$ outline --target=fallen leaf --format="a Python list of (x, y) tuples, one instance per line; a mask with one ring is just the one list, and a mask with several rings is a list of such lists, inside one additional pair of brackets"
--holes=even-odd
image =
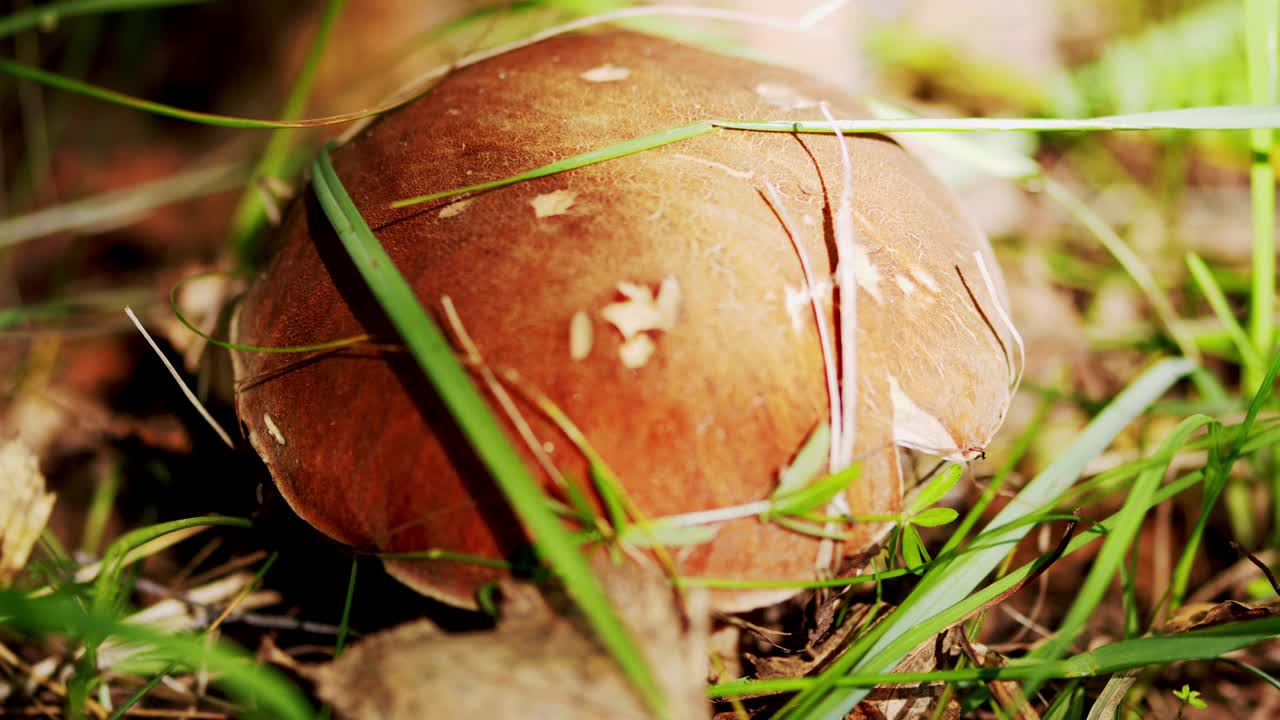
[[(940, 714), (936, 713), (938, 700), (948, 686), (945, 682), (933, 682), (876, 687), (848, 716), (849, 720), (869, 720), (873, 718), (888, 720), (924, 720), (937, 717), (943, 720), (958, 720), (962, 709), (953, 697)], [(893, 669), (894, 673), (927, 672), (945, 669), (947, 664), (944, 659), (953, 647), (952, 633), (957, 631), (953, 628), (942, 635), (932, 637), (919, 645)]]
[[(429, 621), (415, 621), (366, 638), (333, 662), (302, 671), (316, 683), (319, 696), (350, 720), (414, 720), (425, 717), (529, 717), (585, 720), (603, 717), (642, 720), (651, 715), (607, 651), (600, 646), (577, 614), (556, 611), (571, 604), (567, 599), (540, 596), (528, 586), (507, 581), (503, 586), (503, 617), (493, 631), (447, 634)], [(707, 597), (702, 593), (685, 596), (688, 626), (672, 601), (671, 592), (663, 580), (629, 566), (600, 572), (615, 607), (626, 623), (665, 692), (673, 719), (708, 717), (708, 704), (703, 696), (706, 674)]]
[(26, 444), (17, 439), (0, 446), (0, 587), (7, 587), (26, 564), (32, 550), (48, 520), (55, 500), (55, 494), (46, 492), (44, 475), (39, 470), (36, 456)]
[[(819, 672), (844, 648), (853, 633), (867, 631), (864, 620), (874, 606), (867, 604), (850, 606), (845, 622), (817, 641), (811, 641), (804, 650), (793, 655), (762, 658), (747, 656), (754, 666), (757, 679), (792, 678), (810, 676)], [(848, 716), (848, 720), (919, 720), (934, 717), (938, 699), (947, 685), (935, 682), (876, 687)], [(917, 647), (894, 668), (894, 672), (928, 672), (947, 668), (950, 664), (944, 659), (956, 651), (951, 629), (941, 636), (933, 636)], [(938, 717), (947, 720), (954, 720), (960, 716), (960, 707), (953, 699)]]
[(1245, 603), (1232, 600), (1219, 603), (1193, 603), (1182, 606), (1169, 620), (1158, 627), (1154, 633), (1162, 635), (1179, 633), (1226, 623), (1275, 615), (1280, 613), (1280, 600), (1269, 603)]

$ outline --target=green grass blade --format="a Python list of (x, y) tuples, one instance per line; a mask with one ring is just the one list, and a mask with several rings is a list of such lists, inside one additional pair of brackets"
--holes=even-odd
[[(1234, 344), (1239, 353), (1247, 376), (1260, 379), (1263, 373), (1263, 362), (1257, 348), (1236, 319), (1223, 292), (1206, 263), (1196, 253), (1187, 253), (1186, 263), (1195, 281)], [(1256, 387), (1250, 383), (1249, 388)]]
[(99, 100), (166, 117), (212, 126), (249, 129), (305, 128), (343, 124), (382, 113), (403, 105), (415, 99), (417, 95), (399, 98), (377, 107), (331, 116), (294, 120), (267, 120), (225, 115), (215, 113), (189, 110), (137, 97), (91, 84), (32, 66), (0, 58), (0, 72), (46, 85), (61, 90), (79, 94)]
[[(1250, 141), (1253, 157), (1251, 172), (1253, 251), (1250, 326), (1254, 347), (1261, 354), (1269, 353), (1274, 343), (1274, 330), (1276, 242), (1275, 211), (1276, 178), (1272, 160), (1274, 130), (1268, 127), (1252, 128)], [(1277, 66), (1280, 61), (1280, 4), (1273, 0), (1245, 0), (1248, 70), (1251, 103), (1276, 104), (1280, 91), (1280, 71)], [(1246, 376), (1246, 391), (1252, 391), (1261, 382), (1259, 366), (1251, 376)], [(1280, 495), (1274, 501), (1280, 509)]]
[(1031, 421), (1015, 441), (1007, 457), (994, 476), (987, 484), (978, 500), (969, 510), (940, 552), (939, 556), (944, 556), (959, 547), (972, 529), (980, 520), (986, 509), (997, 496), (1006, 480), (1029, 450), (1032, 444), (1039, 435), (1039, 431), (1054, 404), (1054, 400), (1049, 396), (1045, 396), (1040, 402)]
[(1237, 458), (1246, 450), (1252, 429), (1263, 406), (1272, 400), (1272, 389), (1280, 369), (1280, 351), (1273, 355), (1271, 364), (1256, 393), (1244, 420), (1235, 431), (1234, 439), (1225, 453), (1220, 450), (1223, 443), (1218, 438), (1224, 433), (1215, 426), (1210, 426), (1210, 460), (1205, 469), (1205, 484), (1200, 514), (1190, 532), (1178, 561), (1175, 566), (1170, 585), (1171, 609), (1177, 609), (1181, 604), (1188, 586), (1195, 553), (1199, 546), (1214, 507), (1226, 484), (1229, 471)]
[(46, 208), (0, 221), (0, 250), (40, 237), (64, 231), (90, 231), (102, 227), (114, 228), (133, 221), (155, 208), (193, 198), (218, 193), (241, 185), (248, 176), (245, 167), (239, 164), (229, 164), (190, 171), (120, 190), (112, 191)]
[(490, 190), (529, 180), (556, 174), (588, 165), (633, 154), (712, 132), (715, 128), (712, 123), (704, 121), (652, 133), (548, 164), (523, 173), (496, 180), (390, 202), (390, 208), (396, 209), (459, 195)]
[(43, 29), (54, 25), (62, 19), (79, 16), (187, 5), (207, 2), (209, 0), (64, 0), (20, 9), (0, 17), (0, 39), (26, 30)]
[[(1165, 636), (1152, 636), (1120, 641), (1061, 660), (1049, 661), (1016, 660), (1003, 667), (975, 667), (941, 671), (894, 673), (860, 673), (847, 675), (837, 682), (838, 687), (868, 689), (875, 687), (936, 682), (963, 682), (1034, 679), (1038, 676), (1049, 678), (1079, 678), (1100, 677), (1136, 668), (1182, 661), (1209, 660), (1269, 641), (1280, 635), (1280, 615), (1237, 622)], [(771, 680), (738, 680), (707, 687), (707, 697), (716, 698), (801, 691), (813, 686), (815, 679), (802, 677)]]
[[(93, 588), (90, 606), (94, 614), (107, 617), (114, 612), (119, 601), (120, 576), (127, 562), (130, 552), (152, 541), (169, 534), (190, 528), (208, 526), (252, 527), (252, 522), (244, 518), (223, 516), (203, 516), (177, 520), (140, 528), (125, 534), (113, 542), (104, 554)], [(85, 633), (84, 650), (76, 666), (76, 671), (67, 684), (68, 716), (77, 717), (83, 712), (92, 682), (97, 673), (97, 651), (105, 635), (99, 632)]]
[(770, 120), (762, 121), (711, 121), (718, 127), (751, 131), (833, 134), (836, 128), (845, 133), (944, 132), (980, 132), (1001, 131), (1032, 132), (1073, 132), (1159, 130), (1172, 129), (1195, 130), (1242, 130), (1280, 127), (1280, 104), (1259, 104), (1200, 107), (1126, 114), (1077, 119), (1051, 118), (912, 118), (896, 120), (871, 119), (827, 121)]
[[(1207, 107), (1110, 116), (1086, 119), (988, 118), (937, 119), (931, 118), (890, 118), (829, 121), (736, 121), (708, 120), (652, 133), (550, 163), (519, 174), (491, 181), (393, 201), (388, 207), (396, 209), (455, 196), (499, 188), (527, 180), (551, 175), (699, 136), (718, 128), (746, 131), (833, 134), (836, 129), (846, 133), (1019, 131), (1033, 132), (1174, 129), (1245, 129), (1259, 127), (1280, 127), (1280, 105)], [(1006, 171), (1024, 173), (1027, 166), (1019, 164), (1019, 169)]]
[[(1113, 576), (1123, 567), (1127, 555), (1132, 548), (1149, 507), (1165, 473), (1168, 464), (1184, 445), (1191, 434), (1215, 421), (1207, 416), (1196, 415), (1186, 419), (1166, 438), (1157, 454), (1160, 464), (1148, 468), (1141, 473), (1131, 489), (1086, 577), (1054, 635), (1030, 653), (1029, 658), (1053, 660), (1064, 654), (1086, 626), (1112, 583)], [(1023, 689), (1027, 696), (1034, 695), (1039, 683), (1034, 681)]]
[(350, 614), (354, 599), (358, 566), (358, 557), (353, 556), (341, 615), (339, 623), (339, 629), (334, 648), (334, 657), (336, 658), (341, 655), (344, 649), (349, 629)]
[(1065, 208), (1087, 229), (1097, 238), (1137, 285), (1185, 357), (1199, 361), (1198, 346), (1185, 330), (1185, 325), (1147, 265), (1093, 208), (1082, 202), (1063, 185), (1047, 177), (1041, 180), (1045, 193)]
[(914, 636), (938, 615), (953, 614), (970, 604), (999, 596), (992, 589), (1011, 586), (1012, 574), (976, 593), (972, 591), (1030, 529), (1017, 522), (1053, 502), (1074, 482), (1089, 461), (1105, 449), (1116, 435), (1166, 390), (1195, 367), (1191, 361), (1182, 359), (1162, 361), (1147, 370), (1097, 416), (1057, 461), (1038, 475), (993, 519), (981, 537), (985, 548), (961, 556), (930, 571), (903, 604), (876, 628), (842, 655), (820, 676), (825, 682), (791, 700), (782, 716), (839, 720), (867, 695), (862, 691), (837, 691), (834, 684), (838, 677), (851, 671), (886, 672), (912, 648)]
[(14, 590), (0, 590), (0, 614), (6, 625), (22, 628), (31, 633), (46, 635), (67, 633), (80, 636), (114, 637), (129, 642), (152, 646), (171, 660), (190, 668), (207, 668), (236, 700), (247, 706), (257, 706), (260, 712), (247, 714), (257, 717), (293, 720), (311, 720), (313, 712), (301, 692), (273, 667), (256, 663), (251, 654), (224, 644), (209, 644), (207, 639), (120, 622), (113, 614), (84, 609), (76, 597), (57, 595), (36, 599)]
[[(297, 130), (293, 128), (283, 128), (273, 131), (234, 212), (231, 232), (235, 251), (242, 265), (252, 266), (257, 259), (253, 242), (266, 219), (263, 199), (255, 183), (262, 177), (280, 177), (286, 174), (289, 155)], [(281, 119), (292, 120), (299, 118), (305, 110), (315, 76), (332, 30), (346, 0), (329, 0), (312, 40), (298, 74), (280, 112)]]
[(489, 406), (457, 358), (453, 350), (365, 222), (338, 179), (325, 148), (312, 165), (314, 191), (334, 229), (362, 277), (470, 443), (533, 537), (540, 553), (556, 571), (603, 643), (607, 647), (657, 716), (666, 716), (666, 702), (645, 660), (568, 531), (548, 506), (541, 485), (530, 473)]

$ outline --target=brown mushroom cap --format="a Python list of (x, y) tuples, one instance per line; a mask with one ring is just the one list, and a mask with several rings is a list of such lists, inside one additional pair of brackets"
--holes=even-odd
[[(644, 34), (608, 32), (557, 37), (460, 70), (420, 101), (383, 117), (332, 155), (338, 175), (394, 261), (429, 309), (449, 295), (489, 366), (515, 369), (579, 425), (649, 518), (731, 506), (768, 498), (782, 468), (828, 411), (821, 354), (799, 262), (778, 218), (759, 192), (766, 180), (778, 187), (812, 267), (829, 283), (835, 262), (830, 225), (843, 167), (835, 136), (724, 131), (474, 196), (463, 203), (388, 209), (394, 200), (496, 179), (648, 133), (706, 119), (818, 119), (816, 100), (828, 101), (837, 117), (866, 116), (862, 107), (842, 92), (789, 70), (709, 53)], [(902, 492), (896, 444), (965, 456), (991, 439), (1009, 401), (1008, 329), (1003, 327), (975, 257), (983, 257), (998, 295), (1004, 293), (985, 238), (959, 211), (948, 191), (897, 144), (881, 136), (850, 137), (856, 234), (858, 405), (856, 454), (866, 465), (847, 497), (855, 514), (896, 513)], [(237, 352), (238, 412), (288, 503), (308, 522), (340, 542), (380, 551), (440, 550), (507, 558), (528, 540), (409, 356), (359, 348), (309, 357)], [(238, 310), (236, 342), (273, 346), (303, 345), (366, 333), (394, 338), (309, 193), (287, 214), (277, 254)], [(726, 522), (711, 543), (672, 552), (683, 575), (753, 579), (807, 578), (816, 573), (821, 541), (754, 518)], [(674, 278), (680, 293), (673, 324), (641, 332), (654, 349), (642, 367), (624, 366), (619, 324), (603, 319), (604, 307), (625, 301), (618, 284), (631, 282), (655, 293), (665, 278)], [(390, 572), (425, 593), (463, 606), (498, 571), (454, 561), (388, 561)], [(584, 479), (586, 462), (543, 416), (526, 406), (523, 412), (557, 465)], [(722, 609), (744, 609), (784, 598), (789, 591), (723, 592), (714, 599)], [(595, 338), (585, 359), (570, 357), (570, 325), (585, 312)], [(861, 551), (884, 527), (857, 525), (844, 551)]]

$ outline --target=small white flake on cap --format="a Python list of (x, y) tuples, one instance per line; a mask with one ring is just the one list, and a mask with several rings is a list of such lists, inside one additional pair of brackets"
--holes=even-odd
[(679, 283), (675, 276), (668, 276), (661, 281), (656, 298), (650, 286), (627, 281), (617, 282), (617, 291), (627, 299), (621, 302), (611, 303), (601, 310), (601, 316), (621, 333), (625, 341), (620, 350), (623, 365), (631, 369), (645, 365), (656, 348), (652, 338), (644, 333), (668, 332), (674, 328), (678, 317), (682, 294)]
[(470, 204), (474, 201), (471, 197), (467, 199), (459, 200), (449, 204), (442, 208), (438, 213), (438, 217), (442, 219), (450, 218), (459, 214)]
[(640, 334), (625, 342), (619, 349), (619, 356), (624, 367), (631, 369), (637, 369), (646, 365), (656, 350), (656, 345), (648, 335)]
[(574, 313), (570, 323), (570, 355), (572, 360), (579, 361), (584, 359), (590, 354), (593, 344), (593, 328), (590, 318), (586, 312), (580, 310)]
[(280, 445), (286, 445), (286, 441), (282, 433), (269, 413), (264, 413), (263, 417), (265, 425), (269, 435)]
[(899, 446), (913, 449), (935, 455), (949, 457), (958, 452), (955, 440), (938, 418), (930, 414), (915, 403), (900, 386), (896, 378), (890, 374), (888, 379), (893, 410), (893, 427), (894, 443)]
[(756, 85), (754, 89), (756, 93), (768, 103), (777, 107), (789, 110), (812, 108), (818, 105), (817, 101), (802, 94), (785, 84), (764, 82)]
[(557, 190), (550, 193), (538, 195), (530, 201), (537, 218), (550, 217), (565, 214), (574, 203), (577, 196), (577, 192), (565, 190)]
[(630, 76), (631, 70), (626, 67), (609, 63), (593, 68), (580, 74), (581, 78), (587, 81), (596, 83), (613, 82), (624, 80)]

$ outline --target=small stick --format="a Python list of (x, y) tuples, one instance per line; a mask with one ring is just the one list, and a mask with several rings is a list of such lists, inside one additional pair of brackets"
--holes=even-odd
[(201, 416), (229, 448), (234, 449), (234, 444), (229, 435), (211, 415), (183, 380), (180, 375), (143, 326), (130, 306), (125, 306), (125, 313), (155, 352), (179, 386), (186, 397)]

